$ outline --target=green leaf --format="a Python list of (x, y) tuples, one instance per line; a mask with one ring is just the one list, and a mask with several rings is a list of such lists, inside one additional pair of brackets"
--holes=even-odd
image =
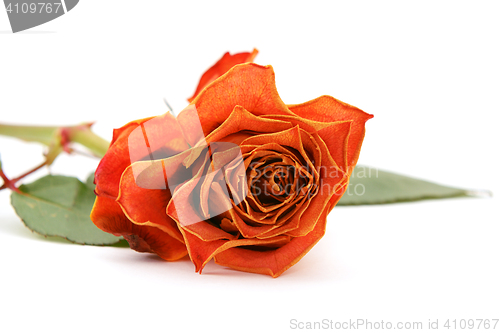
[(89, 217), (95, 200), (93, 188), (81, 182), (76, 178), (70, 177), (49, 175), (39, 179), (31, 184), (23, 185), (19, 188), (22, 193), (11, 192), (11, 202), (17, 214), (23, 221), (29, 229), (46, 236), (59, 236), (75, 243), (93, 245), (108, 245), (120, 242), (121, 238), (102, 231), (95, 226)]
[(452, 187), (444, 186), (430, 182), (372, 168), (364, 166), (357, 166), (352, 173), (347, 191), (345, 193), (337, 205), (361, 205), (382, 204), (444, 198), (471, 196), (478, 194), (471, 191)]

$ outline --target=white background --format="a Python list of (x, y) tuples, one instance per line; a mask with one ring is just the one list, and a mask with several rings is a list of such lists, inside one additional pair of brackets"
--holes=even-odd
[[(256, 63), (274, 66), (278, 90), (285, 103), (301, 103), (326, 93), (375, 115), (368, 123), (360, 163), (462, 188), (492, 190), (493, 198), (455, 199), (369, 207), (335, 208), (329, 217), (326, 236), (297, 264), (277, 279), (233, 271), (212, 263), (198, 276), (189, 260), (170, 263), (124, 248), (78, 246), (32, 234), (10, 208), (8, 190), (0, 193), (0, 332), (42, 332), (190, 332), (216, 329), (222, 332), (291, 332), (290, 319), (305, 322), (326, 320), (341, 321), (364, 319), (374, 322), (422, 321), (426, 329), (429, 319), (438, 320), (441, 327), (446, 319), (500, 319), (500, 251), (498, 149), (500, 73), (500, 4), (494, 1), (446, 2), (415, 1), (291, 2), (228, 2), (82, 0), (71, 12), (47, 24), (12, 35), (6, 12), (0, 9), (0, 123), (70, 125), (85, 121), (96, 121), (95, 132), (109, 140), (113, 130), (132, 120), (167, 112), (162, 100), (166, 98), (176, 111), (184, 109), (202, 73), (226, 52), (260, 50)], [(0, 137), (0, 152), (6, 174), (15, 176), (42, 161), (42, 147)], [(59, 156), (50, 171), (85, 178), (95, 167), (98, 161), (84, 157)]]

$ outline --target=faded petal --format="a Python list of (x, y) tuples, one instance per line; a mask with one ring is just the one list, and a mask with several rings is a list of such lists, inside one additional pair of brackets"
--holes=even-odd
[[(150, 165), (144, 162), (138, 162), (148, 167), (145, 170), (148, 183), (148, 187), (139, 186), (134, 175), (133, 167), (129, 166), (124, 172), (121, 179), (119, 196), (116, 200), (129, 220), (135, 224), (140, 225), (157, 227), (179, 241), (183, 242), (182, 236), (174, 220), (166, 214), (166, 209), (167, 205), (171, 198), (170, 191), (164, 187), (166, 182), (166, 178), (162, 161), (158, 161)], [(137, 168), (139, 165), (133, 165)]]
[(220, 60), (205, 72), (202, 76), (194, 94), (188, 101), (191, 102), (204, 88), (229, 70), (234, 66), (243, 63), (252, 62), (258, 53), (258, 49), (254, 49), (252, 53), (246, 52), (239, 53), (232, 55), (227, 51)]
[(290, 110), (299, 116), (313, 120), (323, 122), (348, 121), (352, 121), (351, 129), (349, 134), (347, 158), (349, 166), (349, 173), (351, 172), (358, 159), (365, 132), (365, 122), (374, 116), (355, 107), (329, 96), (322, 96), (318, 98), (305, 103), (293, 105), (288, 105)]
[(97, 197), (92, 211), (90, 216), (95, 225), (102, 230), (113, 234), (117, 236), (123, 236), (129, 243), (131, 248), (139, 252), (150, 252), (155, 253), (162, 258), (169, 261), (177, 260), (183, 257), (188, 253), (185, 245), (177, 239), (172, 237), (167, 233), (155, 227), (149, 226), (142, 226), (132, 223), (125, 215), (116, 202), (108, 198), (102, 197)]
[(213, 258), (218, 254), (238, 246), (281, 246), (289, 241), (290, 238), (286, 236), (280, 236), (264, 240), (258, 239), (245, 239), (223, 240), (203, 241), (198, 237), (185, 230), (182, 230), (191, 260), (195, 265), (196, 272), (201, 272), (204, 266)]
[[(268, 114), (289, 115), (293, 115), (280, 98), (275, 86), (275, 77), (274, 72), (271, 66), (262, 66), (251, 63), (236, 65), (226, 73), (206, 87), (190, 104), (195, 105), (198, 116), (205, 136), (207, 136), (218, 127), (229, 117), (235, 106), (239, 105), (256, 116)], [(181, 112), (178, 117), (178, 121), (186, 133), (191, 126), (193, 108), (188, 108), (189, 112)]]
[(320, 217), (313, 231), (302, 237), (292, 238), (290, 242), (274, 250), (262, 251), (256, 249), (232, 247), (215, 255), (215, 263), (242, 271), (269, 275), (273, 277), (277, 277), (296, 263), (321, 239), (325, 232), (326, 222), (326, 217), (329, 209), (326, 209)]
[[(181, 129), (176, 120), (169, 112), (161, 116), (137, 120), (126, 125), (119, 129), (115, 129), (113, 135), (113, 139), (108, 150), (105, 155), (101, 160), (95, 174), (96, 193), (106, 195), (112, 198), (117, 198), (121, 175), (131, 163), (147, 158), (156, 159), (174, 155), (190, 148), (184, 139)], [(149, 156), (152, 154), (156, 156)]]

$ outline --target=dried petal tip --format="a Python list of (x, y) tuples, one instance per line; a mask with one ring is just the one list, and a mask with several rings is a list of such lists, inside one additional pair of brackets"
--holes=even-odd
[(203, 74), (194, 95), (187, 100), (191, 103), (196, 96), (208, 85), (224, 74), (236, 65), (244, 63), (252, 62), (258, 53), (258, 49), (254, 49), (251, 53), (245, 52), (239, 53), (232, 55), (227, 51), (220, 60)]

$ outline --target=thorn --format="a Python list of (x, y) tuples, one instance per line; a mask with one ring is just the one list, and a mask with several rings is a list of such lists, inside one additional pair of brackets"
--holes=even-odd
[(163, 98), (163, 100), (169, 110), (174, 116), (175, 117), (177, 117), (177, 115), (173, 110), (173, 109), (170, 105), (166, 99), (167, 98)]

